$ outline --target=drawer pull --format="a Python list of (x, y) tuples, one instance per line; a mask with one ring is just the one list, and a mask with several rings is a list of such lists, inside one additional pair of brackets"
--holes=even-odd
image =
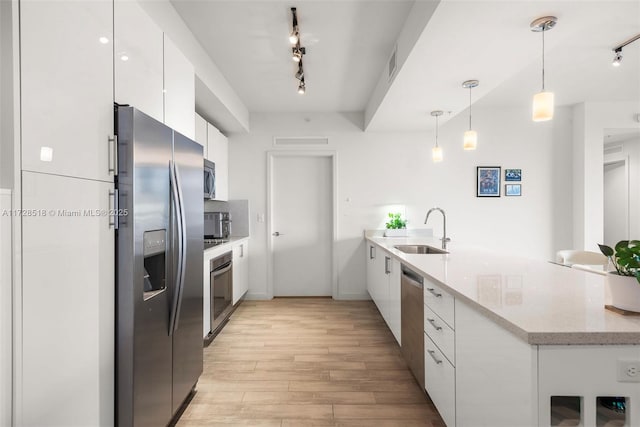
[(437, 359), (435, 355), (435, 351), (433, 350), (426, 350), (436, 363), (437, 364), (441, 364), (442, 362), (442, 360)]
[(436, 297), (442, 297), (442, 294), (437, 292), (436, 292), (434, 288), (426, 288), (427, 290), (428, 291)]
[(435, 322), (435, 319), (427, 318), (427, 321), (438, 331), (442, 330), (442, 327), (438, 326)]

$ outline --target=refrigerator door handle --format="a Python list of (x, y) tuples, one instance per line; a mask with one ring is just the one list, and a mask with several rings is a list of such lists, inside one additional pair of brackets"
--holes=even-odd
[(178, 258), (176, 274), (174, 285), (173, 299), (170, 316), (168, 336), (172, 336), (176, 327), (178, 311), (178, 306), (180, 301), (181, 281), (184, 276), (183, 267), (184, 261), (183, 234), (182, 219), (183, 219), (180, 202), (176, 170), (172, 161), (169, 162), (170, 174), (170, 185), (172, 196), (172, 207), (175, 214), (178, 238)]
[(180, 251), (182, 252), (180, 272), (180, 279), (178, 283), (175, 306), (175, 312), (173, 324), (173, 333), (178, 329), (180, 313), (182, 304), (183, 294), (185, 281), (186, 267), (186, 217), (184, 203), (184, 199), (182, 190), (181, 181), (178, 165), (174, 163), (177, 192), (178, 193), (180, 224), (181, 230), (179, 234)]

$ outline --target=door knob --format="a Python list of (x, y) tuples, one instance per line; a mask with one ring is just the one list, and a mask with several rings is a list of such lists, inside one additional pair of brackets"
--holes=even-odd
[(271, 234), (273, 235), (271, 236), (273, 236), (277, 237), (283, 235), (279, 232), (275, 232)]

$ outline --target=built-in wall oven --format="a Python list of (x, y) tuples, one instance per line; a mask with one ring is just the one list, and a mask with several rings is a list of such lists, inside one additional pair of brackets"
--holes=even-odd
[(214, 337), (224, 325), (233, 310), (233, 306), (232, 302), (233, 298), (232, 265), (232, 252), (227, 252), (215, 258), (210, 261), (210, 311), (211, 333)]

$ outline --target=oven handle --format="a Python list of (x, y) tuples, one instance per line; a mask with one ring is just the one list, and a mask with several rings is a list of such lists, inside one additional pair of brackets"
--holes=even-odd
[(223, 274), (231, 270), (232, 266), (232, 262), (230, 262), (212, 271), (214, 278)]

